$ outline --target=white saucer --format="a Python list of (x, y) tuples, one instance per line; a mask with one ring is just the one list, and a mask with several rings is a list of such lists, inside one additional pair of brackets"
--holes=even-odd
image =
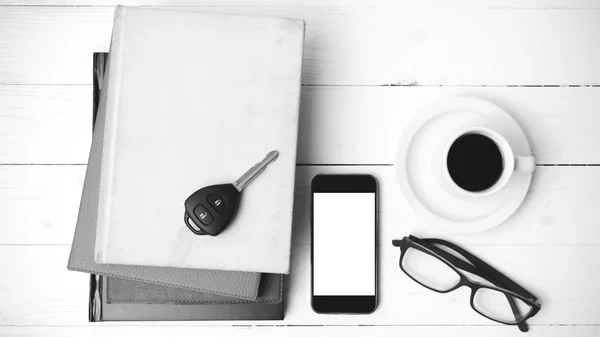
[(517, 156), (531, 156), (531, 151), (526, 136), (518, 124), (508, 113), (497, 106), (484, 100), (464, 97), (453, 97), (445, 100), (420, 113), (416, 119), (403, 130), (398, 147), (396, 167), (398, 180), (404, 197), (414, 207), (417, 224), (426, 226), (438, 231), (454, 233), (472, 233), (486, 230), (502, 223), (517, 210), (527, 194), (532, 176), (531, 172), (515, 172), (502, 190), (488, 196), (472, 196), (451, 194), (435, 181), (431, 163), (432, 148), (439, 145), (442, 134), (455, 133), (472, 126), (488, 127), (504, 136)]

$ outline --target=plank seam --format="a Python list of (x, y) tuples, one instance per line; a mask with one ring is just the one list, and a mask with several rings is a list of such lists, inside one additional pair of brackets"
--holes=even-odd
[[(295, 167), (353, 167), (351, 166), (360, 167), (390, 167), (395, 166), (395, 164), (387, 163), (370, 163), (366, 164), (356, 163), (335, 163), (331, 164), (325, 163), (297, 163)], [(0, 167), (5, 166), (87, 166), (87, 163), (0, 163)], [(599, 167), (600, 163), (539, 163), (535, 166), (540, 167)]]
[(62, 163), (0, 163), (0, 166), (87, 166), (87, 163), (72, 163), (68, 164)]
[(318, 166), (325, 166), (323, 167), (332, 166), (343, 166), (341, 167), (351, 166), (394, 166), (394, 164), (387, 164), (383, 163), (373, 164), (359, 164), (355, 163), (335, 164), (324, 164), (326, 163), (318, 164), (298, 163), (297, 162), (296, 167)]
[[(487, 85), (483, 84), (479, 85), (475, 84), (453, 85), (446, 85), (442, 84), (438, 85), (432, 84), (419, 84), (416, 80), (415, 82), (392, 84), (383, 84), (379, 86), (386, 87), (480, 87), (503, 88), (507, 87), (512, 88), (517, 88), (521, 87), (526, 88), (593, 88), (600, 87), (600, 84), (506, 84), (502, 85), (496, 84)], [(318, 85), (306, 84), (305, 86), (329, 86), (327, 85)], [(362, 86), (360, 85), (346, 85), (349, 86)], [(370, 86), (369, 84), (364, 86)]]
[(551, 167), (555, 166), (562, 167), (596, 167), (600, 166), (600, 164), (592, 164), (574, 163), (564, 163), (560, 164), (536, 164), (536, 166), (547, 167)]
[[(432, 5), (416, 6), (372, 5), (355, 5), (344, 6), (345, 8), (368, 9), (378, 8), (391, 9), (422, 9), (461, 10), (554, 10), (592, 10), (600, 8), (600, 6), (589, 5), (587, 6), (549, 6), (545, 7), (539, 6), (523, 7), (509, 6), (505, 7), (497, 6), (470, 6), (460, 5), (454, 6)], [(5, 7), (11, 7), (15, 8), (22, 7), (53, 8), (75, 8), (79, 7), (86, 8), (114, 8), (117, 4), (49, 4), (51, 5), (39, 4), (14, 3), (12, 4), (1, 4), (0, 8)], [(218, 5), (218, 7), (227, 8), (284, 8), (288, 7), (307, 8), (324, 8), (339, 7), (334, 5), (326, 6), (318, 6), (310, 5), (306, 6), (298, 5), (280, 5), (271, 4), (267, 5)], [(201, 5), (185, 4), (179, 5), (175, 4), (171, 5), (154, 5), (129, 5), (127, 6), (144, 7), (167, 8), (210, 8), (217, 7), (217, 4), (207, 5)]]
[[(413, 82), (385, 84), (301, 84), (302, 87), (368, 87), (416, 87), (457, 88), (479, 88), (483, 87), (496, 88), (549, 88), (600, 88), (600, 84), (488, 84), (490, 85), (482, 84), (419, 84), (417, 80)], [(0, 82), (0, 86), (91, 86), (91, 84), (85, 83), (6, 83)], [(4, 6), (0, 6), (1, 9)]]
[[(219, 325), (215, 324), (205, 325), (201, 324), (190, 324), (186, 325), (182, 324), (155, 324), (145, 325), (145, 327), (177, 327), (220, 328), (274, 328), (297, 327), (301, 328), (320, 327), (363, 327), (367, 328), (372, 327), (494, 327), (506, 329), (510, 329), (510, 326), (506, 326), (497, 324), (375, 324), (371, 325), (361, 324), (354, 325), (326, 324), (321, 325), (317, 324), (308, 324), (304, 325), (298, 324), (284, 324), (262, 325), (240, 324), (225, 324)], [(93, 327), (100, 328), (119, 328), (128, 327), (126, 328), (140, 327), (140, 324), (109, 324), (112, 322), (104, 322), (101, 324), (75, 325), (28, 325), (6, 324), (0, 324), (1, 327), (36, 328), (34, 327), (53, 328), (76, 327), (85, 328)], [(600, 324), (560, 324), (527, 324), (531, 327), (600, 327)]]
[[(514, 247), (518, 246), (527, 247), (600, 247), (600, 243), (597, 244), (593, 243), (569, 244), (545, 244), (517, 243), (519, 244), (505, 243), (493, 244), (487, 243), (483, 244), (469, 243), (463, 245), (467, 247)], [(0, 247), (70, 247), (72, 243), (0, 243)], [(393, 243), (383, 242), (379, 242), (378, 247), (393, 247)], [(296, 246), (300, 247), (305, 246), (310, 246), (310, 243), (307, 242), (303, 243), (292, 243), (292, 246)], [(382, 213), (385, 211), (378, 210), (378, 213)]]

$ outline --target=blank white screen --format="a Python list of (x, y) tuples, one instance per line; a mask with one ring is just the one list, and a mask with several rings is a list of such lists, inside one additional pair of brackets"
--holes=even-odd
[(375, 295), (375, 193), (315, 193), (313, 203), (313, 296), (334, 296), (347, 295), (356, 296)]

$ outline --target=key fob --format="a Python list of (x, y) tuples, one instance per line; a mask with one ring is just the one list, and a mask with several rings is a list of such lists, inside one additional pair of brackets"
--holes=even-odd
[(213, 236), (217, 235), (221, 232), (233, 221), (238, 207), (240, 196), (240, 192), (235, 188), (233, 184), (221, 184), (208, 186), (198, 190), (188, 197), (185, 202), (185, 210), (184, 221), (188, 228), (196, 235), (209, 235)]

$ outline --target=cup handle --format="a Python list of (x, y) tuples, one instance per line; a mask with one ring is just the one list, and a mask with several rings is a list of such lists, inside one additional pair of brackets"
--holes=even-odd
[(522, 172), (533, 172), (535, 168), (535, 161), (534, 157), (530, 156), (516, 156), (515, 159), (515, 171)]

